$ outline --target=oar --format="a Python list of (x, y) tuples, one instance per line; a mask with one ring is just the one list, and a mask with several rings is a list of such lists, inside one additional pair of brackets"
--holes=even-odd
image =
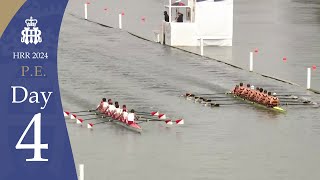
[(281, 105), (319, 105), (316, 103), (281, 103)]
[(138, 117), (140, 115), (141, 116), (145, 115), (146, 116), (157, 116), (157, 117), (162, 119), (166, 119), (166, 115), (162, 113), (161, 113), (158, 111), (153, 111), (153, 112), (142, 114), (144, 113), (137, 113)]
[(81, 124), (85, 121), (93, 120), (96, 119), (100, 119), (100, 117), (95, 117), (97, 118), (93, 118), (85, 119), (86, 120), (79, 118), (77, 118), (76, 121), (77, 124)]
[[(206, 93), (201, 93), (196, 95), (198, 96), (205, 96), (216, 95), (227, 94), (225, 93), (212, 93), (204, 94)], [(188, 93), (191, 94), (195, 95), (197, 94), (193, 93)], [(185, 94), (182, 96), (186, 96), (186, 94)]]
[[(172, 125), (173, 124), (172, 120), (168, 119), (169, 120), (154, 119), (140, 119), (136, 121), (142, 121), (139, 123), (138, 124), (146, 122), (155, 121), (159, 121), (164, 122), (169, 125)], [(179, 125), (185, 124), (184, 123), (184, 119), (178, 119), (173, 121), (175, 122), (175, 123)]]
[(94, 125), (105, 123), (110, 122), (108, 121), (101, 121), (103, 122), (93, 123), (88, 123), (87, 126), (88, 129), (92, 129)]
[[(77, 117), (77, 115), (75, 114), (71, 114), (70, 112), (70, 119), (76, 119)], [(79, 116), (85, 116), (96, 115), (94, 114), (86, 114), (82, 115)]]
[(91, 109), (87, 110), (83, 110), (71, 112), (69, 113), (76, 113), (89, 112), (93, 111), (95, 109)]
[(309, 101), (282, 101), (280, 102), (290, 103), (294, 102), (292, 103), (296, 102), (306, 104), (310, 104), (313, 102)]

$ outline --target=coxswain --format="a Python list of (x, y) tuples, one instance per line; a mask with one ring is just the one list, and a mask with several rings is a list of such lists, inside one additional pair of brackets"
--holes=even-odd
[(136, 118), (135, 113), (135, 112), (132, 108), (129, 114), (128, 112), (127, 120), (127, 124), (129, 125), (133, 124)]

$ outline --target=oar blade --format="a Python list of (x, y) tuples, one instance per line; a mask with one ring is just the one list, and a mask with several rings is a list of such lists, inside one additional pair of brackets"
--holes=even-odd
[(88, 123), (87, 126), (88, 129), (92, 129), (94, 124), (90, 123)]
[(158, 118), (163, 120), (166, 119), (166, 115), (164, 114), (160, 114), (159, 113)]
[(69, 117), (70, 113), (71, 112), (64, 111), (63, 113), (64, 117)]
[(165, 123), (168, 125), (172, 125), (174, 123), (170, 120), (166, 120)]
[(151, 112), (151, 115), (154, 116), (159, 116), (159, 112), (158, 111), (156, 112), (155, 111)]
[(75, 114), (70, 114), (70, 119), (76, 119), (77, 115)]
[(79, 118), (77, 118), (76, 121), (77, 124), (82, 124), (84, 120)]
[(184, 119), (179, 119), (175, 121), (177, 125), (183, 125), (184, 123)]

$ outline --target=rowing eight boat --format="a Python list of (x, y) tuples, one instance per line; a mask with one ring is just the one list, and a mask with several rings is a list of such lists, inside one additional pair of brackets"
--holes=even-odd
[[(138, 133), (142, 133), (142, 128), (136, 123), (135, 122), (131, 124), (130, 125), (118, 119), (115, 119), (109, 116), (107, 116), (103, 114), (98, 111), (95, 111), (96, 115), (102, 116), (107, 118), (102, 118), (102, 120), (106, 122), (110, 121), (116, 124), (126, 128), (130, 130)], [(88, 128), (90, 125), (91, 124), (88, 124)]]
[(237, 99), (245, 102), (251, 104), (255, 105), (255, 106), (268, 109), (279, 112), (286, 112), (286, 110), (278, 106), (272, 107), (268, 107), (264, 105), (254, 102), (248, 100), (238, 96), (230, 92), (225, 93)]

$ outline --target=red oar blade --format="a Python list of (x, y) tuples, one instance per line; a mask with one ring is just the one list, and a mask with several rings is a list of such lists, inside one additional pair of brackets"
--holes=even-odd
[(165, 123), (168, 125), (172, 125), (174, 123), (170, 120), (166, 120)]
[(70, 114), (70, 112), (64, 111), (63, 113), (64, 117), (68, 117)]
[(184, 119), (179, 119), (175, 121), (176, 123), (176, 124), (180, 125), (184, 124)]
[(92, 129), (94, 124), (90, 123), (88, 123), (87, 126), (88, 129)]
[(166, 119), (166, 115), (164, 114), (160, 114), (159, 113), (158, 118), (163, 120)]
[(73, 114), (70, 114), (70, 119), (76, 119), (77, 115)]
[(81, 119), (76, 119), (76, 123), (79, 124), (83, 124), (81, 123), (85, 120)]
[(155, 111), (150, 113), (152, 114), (150, 115), (155, 116), (159, 116), (159, 112), (157, 111), (156, 113)]

